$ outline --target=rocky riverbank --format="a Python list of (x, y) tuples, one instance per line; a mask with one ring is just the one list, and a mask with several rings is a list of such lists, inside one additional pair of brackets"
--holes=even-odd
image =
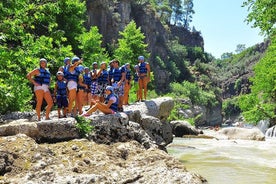
[(20, 119), (11, 118), (9, 119), (2, 118), (0, 125), (0, 183), (60, 183), (140, 183), (208, 183), (205, 179), (197, 174), (188, 172), (182, 163), (166, 153), (165, 146), (172, 142), (173, 137), (171, 127), (166, 120), (173, 106), (173, 100), (169, 98), (161, 98), (133, 105), (125, 109), (125, 112), (106, 116), (101, 114), (93, 115), (89, 118), (95, 130), (85, 138), (81, 138), (75, 126), (77, 122), (72, 118), (58, 119), (53, 116), (51, 121), (47, 121), (35, 122), (32, 115), (24, 117), (23, 114)]

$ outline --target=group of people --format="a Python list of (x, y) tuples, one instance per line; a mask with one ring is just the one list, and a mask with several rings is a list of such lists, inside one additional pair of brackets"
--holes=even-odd
[[(56, 74), (56, 81), (53, 94), (52, 95), (49, 89), (51, 80), (51, 75), (47, 67), (47, 60), (43, 58), (40, 61), (39, 68), (37, 68), (27, 74), (27, 78), (34, 86), (34, 91), (36, 98), (36, 111), (39, 122), (41, 119), (41, 107), (44, 99), (47, 104), (45, 116), (45, 120), (49, 119), (50, 112), (55, 102), (58, 108), (58, 117), (60, 118), (70, 116), (75, 117), (76, 115), (87, 116), (91, 115), (95, 111), (99, 110), (105, 114), (112, 114), (123, 111), (123, 105), (129, 105), (129, 92), (132, 86), (132, 80), (135, 89), (136, 97), (136, 101), (142, 101), (147, 98), (147, 85), (150, 80), (150, 68), (149, 63), (145, 62), (144, 56), (139, 56), (137, 65), (134, 66), (134, 74), (132, 74), (131, 67), (129, 63), (120, 66), (120, 62), (115, 59), (109, 62), (109, 65), (105, 62), (100, 63), (100, 67), (98, 69), (98, 63), (94, 62), (91, 69), (82, 65), (83, 61), (79, 57), (75, 56), (72, 59), (67, 56), (64, 60), (64, 65), (59, 68)], [(83, 112), (83, 106), (89, 105), (89, 109)]]

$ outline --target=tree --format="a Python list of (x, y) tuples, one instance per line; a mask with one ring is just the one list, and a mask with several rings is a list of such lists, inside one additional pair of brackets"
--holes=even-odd
[(93, 62), (100, 62), (104, 61), (108, 59), (108, 57), (104, 48), (102, 48), (102, 36), (99, 32), (99, 29), (95, 26), (94, 26), (90, 28), (89, 32), (86, 32), (81, 35), (80, 35), (79, 39), (78, 39), (80, 43), (79, 47), (82, 51), (83, 52), (82, 57), (84, 58), (84, 62), (86, 66), (91, 66)]
[(57, 19), (65, 20), (63, 12), (67, 12), (67, 8), (72, 9), (68, 12), (77, 12), (78, 15), (85, 12), (85, 5), (83, 2), (70, 0), (44, 1), (18, 0), (2, 0), (0, 3), (0, 58), (2, 62), (0, 62), (0, 114), (10, 111), (22, 110), (25, 109), (32, 96), (31, 89), (28, 82), (25, 77), (28, 72), (38, 66), (39, 58), (43, 57), (48, 60), (48, 66), (53, 75), (57, 71), (57, 67), (62, 65), (64, 57), (72, 55), (72, 46), (65, 44), (76, 38), (66, 38), (65, 33), (76, 29), (81, 31), (82, 29), (77, 29), (84, 21), (80, 15), (76, 17), (70, 22), (70, 26), (67, 30), (64, 26), (66, 23), (59, 24)]
[(266, 119), (270, 119), (272, 125), (276, 123), (276, 79), (276, 60), (275, 56), (276, 50), (276, 36), (275, 27), (276, 13), (275, 2), (270, 0), (248, 0), (242, 4), (245, 6), (249, 6), (249, 11), (251, 10), (247, 17), (247, 22), (253, 22), (253, 27), (259, 27), (262, 32), (270, 36), (271, 42), (269, 47), (266, 52), (264, 57), (255, 65), (254, 70), (254, 76), (251, 80), (253, 84), (251, 87), (251, 93), (247, 95), (242, 95), (239, 100), (239, 105), (242, 111), (243, 116), (249, 121), (257, 123), (260, 120)]
[(186, 27), (186, 29), (190, 30), (189, 23), (193, 22), (192, 21), (192, 14), (194, 14), (195, 13), (193, 9), (193, 1), (191, 0), (184, 0), (184, 16), (183, 25), (185, 29)]
[(249, 14), (248, 15), (246, 20), (248, 23), (253, 22), (253, 27), (257, 27), (261, 29), (262, 33), (269, 35), (274, 34), (275, 34), (276, 10), (276, 5), (275, 1), (271, 0), (247, 0), (243, 3), (243, 7), (248, 7)]
[(238, 54), (245, 50), (246, 49), (245, 44), (238, 44), (236, 47), (235, 53), (236, 52)]
[(170, 6), (172, 10), (171, 18), (171, 22), (175, 25), (176, 25), (181, 22), (182, 22), (183, 15), (182, 0), (170, 0), (169, 3)]
[(273, 36), (271, 40), (271, 45), (268, 49), (264, 57), (260, 62), (255, 65), (254, 70), (254, 76), (251, 80), (253, 84), (251, 87), (251, 93), (247, 95), (242, 95), (239, 100), (239, 105), (246, 120), (253, 122), (257, 122), (264, 119), (270, 119), (272, 124), (276, 124), (276, 65), (276, 60), (275, 56), (276, 50), (276, 36)]
[(231, 51), (230, 53), (228, 52), (224, 53), (221, 55), (221, 58), (222, 60), (230, 58), (234, 55), (233, 54)]
[(118, 39), (118, 47), (115, 51), (115, 56), (119, 61), (123, 63), (127, 63), (127, 62), (133, 65), (137, 64), (137, 59), (139, 55), (142, 55), (146, 57), (144, 58), (149, 58), (149, 54), (146, 49), (148, 45), (144, 43), (145, 35), (141, 32), (141, 28), (136, 28), (136, 23), (132, 20), (125, 28), (123, 32), (119, 32), (119, 33), (122, 38)]

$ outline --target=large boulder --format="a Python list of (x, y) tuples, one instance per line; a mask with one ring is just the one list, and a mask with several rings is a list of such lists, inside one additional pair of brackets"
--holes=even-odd
[(76, 122), (74, 118), (68, 118), (64, 119), (60, 119), (46, 120), (38, 122), (30, 122), (30, 121), (26, 119), (21, 119), (12, 121), (9, 123), (5, 123), (7, 124), (0, 125), (0, 136), (9, 136), (19, 134), (24, 134), (30, 137), (31, 137), (37, 141), (43, 142), (47, 141), (48, 142), (53, 142), (60, 141), (69, 140), (77, 138), (80, 138), (79, 132), (76, 127)]
[[(139, 111), (135, 111), (133, 112), (128, 112), (128, 114), (124, 113), (118, 113), (114, 115), (105, 115), (101, 114), (97, 115), (92, 115), (87, 119), (91, 120), (91, 125), (94, 125), (94, 130), (91, 135), (89, 135), (90, 138), (99, 143), (106, 143), (108, 144), (116, 142), (126, 142), (131, 140), (135, 140), (139, 142), (147, 148), (158, 146), (163, 149), (165, 149), (165, 146), (172, 142), (173, 138), (172, 132), (169, 123), (163, 123), (157, 118), (151, 116), (143, 115), (139, 114)], [(135, 122), (130, 120), (129, 121), (129, 117), (133, 118), (134, 117), (140, 120)]]
[(140, 111), (140, 114), (144, 114), (150, 116), (152, 116), (158, 118), (162, 122), (166, 121), (170, 114), (170, 113), (174, 106), (174, 100), (170, 97), (161, 97), (159, 98), (148, 100), (144, 102), (139, 102), (129, 106), (125, 106), (125, 108), (124, 108), (126, 112), (131, 111)]
[(264, 141), (265, 139), (265, 135), (257, 128), (247, 128), (231, 127), (227, 127), (229, 128), (224, 128), (219, 131), (219, 133), (220, 133), (227, 136), (229, 140), (230, 139), (236, 139), (251, 140)]
[(172, 131), (175, 136), (178, 137), (183, 137), (185, 135), (196, 135), (204, 133), (200, 130), (199, 130), (193, 126), (188, 122), (187, 121), (183, 121), (177, 120), (179, 121), (171, 121), (170, 123), (172, 127)]

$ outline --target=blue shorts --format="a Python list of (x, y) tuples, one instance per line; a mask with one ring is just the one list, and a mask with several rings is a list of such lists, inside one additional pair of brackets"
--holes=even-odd
[(67, 96), (57, 96), (56, 99), (57, 104), (58, 108), (67, 107), (68, 107), (68, 103)]

